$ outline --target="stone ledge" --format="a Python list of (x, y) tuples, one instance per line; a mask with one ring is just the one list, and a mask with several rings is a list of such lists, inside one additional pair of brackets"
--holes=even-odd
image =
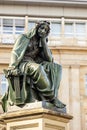
[(62, 121), (67, 123), (68, 122), (73, 118), (72, 116), (63, 112), (53, 110), (49, 109), (47, 109), (44, 105), (43, 107), (43, 102), (38, 102), (34, 103), (30, 103), (25, 106), (21, 108), (16, 106), (12, 109), (12, 108), (9, 109), (11, 110), (5, 113), (1, 114), (0, 119), (0, 120), (4, 120), (4, 122), (14, 121), (16, 120), (17, 122), (17, 118), (19, 120), (20, 118), (20, 120), (24, 118), (29, 118), (30, 120), (32, 116), (32, 119), (40, 118), (44, 117), (45, 118), (49, 118), (49, 120), (52, 116), (52, 119), (58, 120), (62, 120)]

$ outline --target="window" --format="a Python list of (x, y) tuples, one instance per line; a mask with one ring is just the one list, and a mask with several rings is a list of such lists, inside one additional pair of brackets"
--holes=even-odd
[(61, 23), (56, 22), (52, 22), (51, 25), (51, 29), (50, 34), (53, 36), (60, 36), (61, 32)]
[(6, 34), (12, 34), (13, 32), (13, 19), (3, 19), (3, 33)]
[(3, 32), (2, 43), (7, 43), (5, 44), (12, 43), (14, 42), (12, 35), (13, 35), (13, 19), (8, 19), (4, 18), (3, 20), (2, 18), (2, 30), (3, 30), (2, 34)]
[(15, 34), (20, 34), (24, 32), (24, 29), (25, 23), (24, 19), (15, 19)]
[(29, 21), (28, 24), (28, 29), (30, 30), (35, 27), (35, 21)]
[(6, 79), (4, 74), (0, 74), (0, 82), (1, 80), (0, 85), (0, 95), (4, 95), (7, 90), (8, 86), (8, 84), (7, 79)]
[(25, 24), (25, 19), (23, 18), (8, 17), (6, 18), (1, 18), (0, 21), (0, 33), (3, 34), (0, 38), (2, 39), (0, 39), (2, 43), (7, 44), (13, 44), (15, 40), (18, 35), (24, 32)]
[(73, 23), (65, 23), (64, 33), (66, 37), (72, 37), (73, 35)]
[[(24, 19), (3, 19), (3, 33), (6, 34), (15, 34), (13, 33), (17, 34), (20, 34), (24, 32), (24, 26), (25, 22)], [(15, 31), (14, 29), (15, 27)], [(14, 23), (15, 23), (15, 24), (14, 25)]]
[(85, 28), (86, 30), (85, 23), (76, 23), (76, 36), (79, 37), (85, 37), (86, 32)]
[(87, 73), (85, 76), (85, 93), (87, 96)]
[[(87, 29), (87, 20), (77, 19), (58, 18), (40, 18), (28, 17), (30, 18), (23, 17), (19, 17), (5, 16), (1, 16), (0, 19), (0, 43), (8, 44), (12, 44), (16, 41), (15, 40), (18, 36), (20, 34), (24, 33), (25, 30), (25, 32), (29, 30), (30, 30), (35, 27), (36, 22), (39, 21), (43, 21), (47, 20), (50, 21), (50, 40), (51, 40), (55, 38), (55, 42), (57, 45), (57, 43), (61, 44), (59, 43), (65, 43), (63, 42), (62, 42), (61, 38), (65, 37), (66, 39), (67, 37), (74, 38), (75, 36), (76, 40), (75, 42), (84, 45), (82, 44), (86, 45), (86, 38), (85, 38), (87, 34), (86, 35)], [(71, 42), (74, 43), (74, 42), (73, 38)], [(26, 25), (25, 24), (26, 21)], [(26, 28), (24, 27), (26, 26)], [(61, 37), (62, 36), (64, 37)], [(51, 38), (52, 36), (52, 39)], [(60, 41), (57, 41), (58, 40)]]

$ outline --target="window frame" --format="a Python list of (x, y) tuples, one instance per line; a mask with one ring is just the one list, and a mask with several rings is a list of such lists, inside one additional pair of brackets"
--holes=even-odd
[[(74, 23), (71, 21), (65, 21), (64, 24), (64, 37), (69, 37), (70, 38), (74, 37)], [(72, 32), (68, 33), (65, 32), (65, 25), (67, 24), (72, 24)]]
[(59, 19), (59, 21), (51, 21), (51, 26), (50, 24), (51, 28), (53, 23), (54, 25), (54, 23), (59, 25), (58, 26), (60, 25), (60, 32), (55, 33), (55, 34), (50, 32), (50, 36), (57, 38), (55, 37), (61, 37), (62, 31), (62, 23)]
[[(10, 16), (0, 16), (1, 22), (1, 33), (0, 40), (2, 44), (14, 44), (15, 40), (18, 36), (20, 34), (24, 33), (25, 31), (25, 17), (16, 17), (12, 16), (14, 17)], [(9, 19), (7, 20), (12, 19), (13, 20), (13, 24), (12, 22), (13, 28), (12, 26), (13, 30), (12, 28), (12, 33), (11, 34), (9, 33), (3, 33), (3, 19)], [(21, 19), (19, 20), (23, 19), (24, 21), (24, 32), (22, 31), (16, 31), (20, 33), (16, 34), (15, 23), (15, 19)], [(11, 32), (9, 30), (5, 32)]]
[[(77, 21), (76, 23), (75, 21), (75, 34), (76, 38), (80, 38), (81, 37), (85, 38), (86, 36), (86, 22), (81, 22)], [(84, 24), (84, 33), (77, 33), (76, 29), (78, 29), (76, 27), (78, 23), (78, 25), (81, 24), (79, 25)], [(83, 35), (82, 36), (82, 34), (83, 34)]]

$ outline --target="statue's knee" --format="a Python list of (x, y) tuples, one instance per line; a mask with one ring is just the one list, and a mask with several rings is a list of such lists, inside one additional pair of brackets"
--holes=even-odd
[(28, 63), (27, 66), (27, 71), (29, 72), (36, 71), (39, 67), (40, 65), (36, 63)]

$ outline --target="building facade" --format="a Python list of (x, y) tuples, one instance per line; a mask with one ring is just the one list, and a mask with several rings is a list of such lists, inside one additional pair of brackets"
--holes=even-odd
[(0, 95), (4, 94), (8, 87), (8, 86), (7, 82), (3, 73), (3, 69), (5, 69), (8, 67), (10, 60), (10, 54), (14, 43), (16, 39), (21, 33), (25, 33), (34, 26), (36, 22), (43, 20), (48, 20), (50, 23), (51, 28), (50, 32), (48, 45), (49, 47), (52, 51), (54, 58), (55, 62), (62, 65), (62, 80), (60, 85), (59, 96), (60, 100), (66, 104), (67, 108), (67, 113), (71, 114), (73, 116), (73, 120), (69, 123), (68, 130), (87, 130), (87, 0), (71, 0), (73, 1), (65, 0), (42, 0), (44, 1), (36, 0), (32, 0), (34, 1), (28, 0), (3, 0), (5, 1), (0, 1)]

